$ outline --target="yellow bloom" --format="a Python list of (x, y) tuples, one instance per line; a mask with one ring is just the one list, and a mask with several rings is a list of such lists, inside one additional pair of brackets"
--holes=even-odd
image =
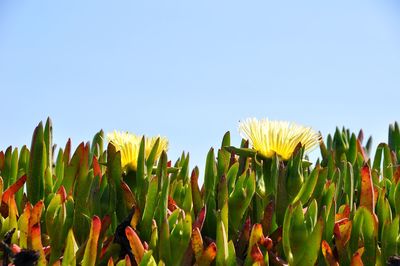
[[(107, 138), (110, 143), (115, 147), (117, 151), (120, 151), (121, 155), (121, 164), (123, 168), (129, 168), (135, 170), (137, 169), (137, 163), (142, 136), (135, 135), (128, 132), (123, 132), (116, 131), (107, 134)], [(167, 150), (168, 146), (168, 140), (164, 137), (159, 137), (155, 137), (145, 138), (145, 155), (146, 159), (149, 157), (150, 153), (154, 146), (158, 138), (160, 139), (158, 148), (155, 157), (155, 161), (159, 158), (163, 150)]]
[(310, 151), (318, 146), (321, 140), (320, 134), (309, 127), (305, 127), (297, 124), (284, 121), (271, 121), (267, 119), (258, 120), (254, 118), (249, 118), (244, 121), (239, 123), (239, 130), (242, 137), (249, 140), (255, 150), (264, 157), (271, 158), (275, 153), (280, 156), (284, 160), (288, 160), (291, 156), (299, 142), (304, 147), (306, 152)]

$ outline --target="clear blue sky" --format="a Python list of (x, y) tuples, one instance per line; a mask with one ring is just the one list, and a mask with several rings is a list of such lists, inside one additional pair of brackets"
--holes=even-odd
[(218, 146), (225, 131), (230, 130), (235, 143), (240, 143), (237, 128), (238, 121), (250, 116), (293, 121), (311, 126), (323, 133), (333, 132), (336, 125), (349, 127), (354, 130), (361, 128), (375, 137), (375, 144), (386, 139), (388, 124), (400, 118), (400, 5), (394, 1), (148, 1), (126, 1), (74, 0), (64, 1), (0, 0), (0, 149), (5, 149), (8, 145), (19, 146), (30, 143), (33, 130), (37, 123), (49, 116), (53, 119), (55, 142), (63, 147), (68, 137), (72, 138), (73, 144), (89, 140), (101, 128), (108, 132), (114, 129), (126, 130), (141, 134), (162, 134), (170, 139), (170, 158), (175, 159), (183, 150), (191, 152), (192, 164), (204, 165), (206, 153), (211, 146)]

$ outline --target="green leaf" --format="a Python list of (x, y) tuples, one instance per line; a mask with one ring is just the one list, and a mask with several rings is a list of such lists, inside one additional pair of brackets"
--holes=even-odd
[(223, 221), (221, 217), (221, 212), (218, 212), (217, 217), (217, 222), (216, 243), (217, 247), (216, 264), (219, 265), (226, 265), (227, 263), (228, 258), (229, 254), (228, 245), (227, 231), (225, 230), (225, 226)]
[(171, 261), (171, 252), (170, 235), (168, 222), (166, 217), (162, 220), (160, 234), (159, 246), (163, 248), (159, 248), (159, 259), (165, 261), (166, 265), (170, 265)]
[(103, 146), (104, 134), (103, 130), (98, 131), (93, 138), (91, 147), (90, 152), (89, 161), (90, 159), (89, 164), (92, 165), (92, 161), (94, 156), (95, 156), (98, 158), (102, 155), (104, 151)]
[(36, 204), (36, 203), (44, 198), (44, 179), (45, 171), (47, 163), (46, 150), (46, 146), (44, 141), (44, 137), (43, 126), (41, 122), (35, 129), (33, 134), (29, 167), (27, 182), (27, 196), (29, 200), (32, 204)]
[(152, 257), (152, 252), (151, 250), (149, 251), (144, 253), (143, 257), (139, 265), (140, 266), (157, 266), (157, 264), (153, 256)]
[(285, 256), (289, 265), (293, 265), (294, 261), (293, 254), (291, 250), (290, 239), (290, 233), (291, 219), (293, 211), (293, 207), (294, 206), (290, 205), (286, 208), (286, 210), (283, 222), (282, 239), (282, 245)]
[(191, 217), (188, 213), (183, 218), (183, 211), (179, 216), (178, 221), (172, 227), (170, 237), (171, 253), (171, 257), (174, 265), (180, 265), (183, 257), (185, 253), (182, 251), (186, 250), (190, 242), (192, 227), (192, 222)]
[(230, 141), (231, 143), (230, 136), (230, 132), (228, 131), (224, 134), (223, 139), (221, 144), (221, 148), (225, 147), (230, 146)]
[(354, 254), (358, 250), (360, 237), (363, 239), (364, 245), (365, 250), (362, 256), (362, 260), (366, 266), (371, 265), (375, 265), (376, 261), (377, 243), (377, 233), (375, 229), (375, 219), (372, 213), (365, 207), (361, 206), (357, 210), (354, 216), (352, 229), (349, 246), (350, 245), (351, 254)]
[(58, 190), (62, 183), (62, 181), (64, 177), (64, 168), (63, 155), (63, 151), (61, 148), (57, 156), (55, 167), (55, 181), (53, 187), (53, 192), (55, 192)]
[[(158, 206), (159, 206), (159, 215), (157, 220), (157, 224), (162, 225), (163, 223), (167, 218), (168, 203), (168, 199), (170, 183), (169, 175), (166, 174), (166, 170), (167, 156), (165, 152), (163, 150), (160, 160), (159, 164), (161, 168), (161, 172), (159, 177), (161, 181), (162, 184), (161, 193)], [(160, 230), (163, 230), (161, 227)], [(161, 231), (160, 232), (161, 235)]]
[[(121, 186), (122, 173), (121, 162), (121, 156), (120, 152), (116, 152), (115, 147), (111, 144), (109, 144), (107, 150), (107, 168), (108, 176), (109, 180), (108, 181), (109, 185), (106, 196), (103, 192), (102, 198), (105, 196), (102, 202), (110, 206), (110, 211), (116, 209), (116, 214), (119, 221), (123, 221), (128, 214), (128, 210), (125, 202), (123, 192)], [(114, 201), (106, 198), (112, 198), (116, 197)], [(119, 203), (115, 205), (115, 200)], [(131, 180), (127, 180), (129, 186), (130, 184), (128, 181)]]
[(385, 144), (383, 151), (383, 169), (382, 174), (384, 178), (388, 178), (390, 180), (394, 179), (393, 178), (393, 165), (391, 151), (388, 145)]
[(76, 244), (73, 231), (71, 230), (69, 230), (67, 240), (67, 242), (65, 246), (63, 258), (62, 262), (62, 266), (72, 266), (76, 265), (76, 261), (75, 254), (78, 249), (78, 247)]
[(382, 262), (385, 263), (387, 262), (389, 256), (398, 255), (397, 242), (397, 241), (399, 234), (399, 216), (395, 216), (397, 217), (391, 222), (392, 221), (385, 221), (383, 225), (382, 234), (381, 252)]
[(302, 245), (304, 250), (302, 258), (298, 261), (298, 265), (311, 266), (315, 265), (316, 261), (317, 261), (321, 245), (324, 222), (323, 217), (320, 217), (317, 222), (316, 226), (315, 226), (313, 231), (309, 237), (308, 238), (305, 244)]
[(307, 203), (309, 200), (314, 190), (318, 180), (318, 177), (320, 169), (321, 169), (319, 165), (317, 165), (305, 181), (296, 197), (293, 200), (292, 204), (293, 204), (299, 201), (303, 203)]
[(246, 148), (238, 148), (231, 146), (225, 146), (225, 148), (228, 152), (232, 152), (240, 156), (241, 157), (254, 157), (257, 153), (254, 149)]
[(217, 172), (215, 160), (214, 151), (212, 147), (207, 156), (205, 169), (204, 182), (204, 198), (205, 204), (207, 208), (207, 213), (204, 224), (203, 231), (207, 236), (214, 238), (216, 235), (216, 216), (214, 211), (216, 210), (216, 186)]
[(133, 192), (137, 195), (140, 209), (143, 209), (145, 194), (147, 190), (145, 181), (145, 138), (143, 135), (140, 145), (138, 157), (137, 162), (136, 179), (136, 186), (134, 187), (130, 187)]
[[(228, 202), (229, 206), (229, 222), (235, 232), (237, 232), (240, 226), (243, 219), (244, 215), (248, 208), (255, 192), (255, 173), (251, 172), (248, 176), (245, 172), (242, 176), (241, 175), (235, 185), (235, 189), (229, 196)], [(207, 214), (210, 211), (207, 207)]]
[(46, 122), (44, 130), (44, 139), (46, 150), (46, 158), (47, 160), (46, 165), (46, 169), (49, 169), (49, 174), (48, 174), (51, 178), (53, 175), (52, 171), (53, 167), (53, 139), (53, 131), (52, 122), (50, 118), (48, 117), (46, 121)]
[(148, 241), (150, 240), (151, 232), (151, 224), (154, 217), (154, 215), (158, 200), (158, 178), (157, 176), (153, 176), (150, 181), (149, 188), (146, 196), (146, 200), (141, 222), (140, 227), (142, 229), (143, 237), (144, 240)]

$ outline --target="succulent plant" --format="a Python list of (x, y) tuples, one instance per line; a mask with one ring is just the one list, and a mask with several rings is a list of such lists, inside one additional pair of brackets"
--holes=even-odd
[[(71, 153), (71, 141), (56, 151), (52, 138), (52, 123), (49, 118), (44, 125), (40, 122), (34, 131), (30, 150), (25, 146), (20, 149), (10, 147), (0, 153), (0, 257), (4, 265), (166, 265), (397, 265), (400, 249), (400, 168), (399, 164), (400, 144), (399, 125), (390, 126), (388, 144), (380, 143), (371, 158), (371, 138), (363, 145), (363, 132), (355, 134), (346, 129), (338, 130), (323, 141), (320, 135), (310, 128), (286, 122), (250, 119), (239, 125), (244, 138), (239, 146), (232, 146), (229, 131), (225, 134), (218, 149), (211, 148), (207, 155), (203, 183), (199, 182), (200, 170), (196, 167), (190, 169), (189, 154), (185, 153), (173, 164), (167, 157), (167, 139), (159, 137), (149, 138), (128, 133), (114, 132), (108, 135), (108, 146), (104, 147), (104, 132), (99, 130), (91, 143), (82, 143)], [(319, 145), (322, 157), (313, 164), (307, 160), (304, 154)]]

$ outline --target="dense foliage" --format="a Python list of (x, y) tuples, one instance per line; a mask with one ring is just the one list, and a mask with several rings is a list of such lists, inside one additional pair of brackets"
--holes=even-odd
[(35, 128), (30, 149), (24, 146), (20, 149), (10, 147), (0, 154), (0, 219), (1, 257), (4, 265), (125, 265), (381, 265), (399, 265), (400, 236), (399, 232), (400, 202), (400, 131), (398, 125), (390, 126), (388, 144), (380, 143), (370, 158), (371, 138), (363, 145), (363, 131), (356, 135), (343, 128), (320, 142), (321, 159), (312, 164), (304, 155), (305, 148), (298, 144), (288, 160), (276, 155), (266, 157), (259, 153), (245, 140), (237, 147), (231, 146), (229, 132), (225, 133), (220, 149), (210, 149), (206, 159), (203, 186), (199, 186), (199, 168), (189, 169), (189, 154), (185, 153), (172, 165), (165, 151), (159, 151), (160, 139), (156, 139), (148, 145), (145, 136), (139, 140), (135, 167), (130, 168), (121, 163), (121, 150), (111, 143), (104, 149), (103, 131), (98, 132), (91, 143), (81, 143), (72, 154), (70, 140), (57, 153), (52, 141), (52, 125), (49, 118), (43, 128), (42, 122)]

